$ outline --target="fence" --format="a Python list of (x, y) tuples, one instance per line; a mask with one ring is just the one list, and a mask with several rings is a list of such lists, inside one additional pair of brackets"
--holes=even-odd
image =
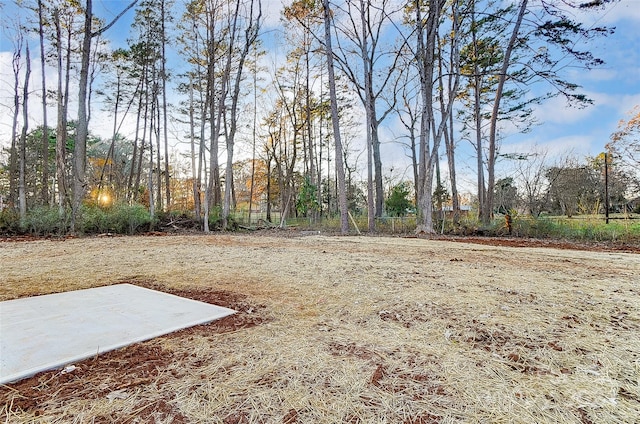
[[(315, 229), (329, 231), (339, 231), (340, 227), (340, 220), (339, 216), (322, 216), (315, 219), (310, 217), (297, 217), (287, 218), (283, 226), (285, 228)], [(375, 223), (375, 231), (382, 233), (400, 234), (413, 232), (416, 227), (416, 216), (408, 216), (406, 217), (384, 217), (376, 218)], [(255, 212), (251, 214), (250, 221), (248, 211), (241, 211), (234, 214), (235, 221), (241, 225), (247, 227), (280, 226), (281, 220), (281, 212), (272, 212), (271, 217), (270, 224), (267, 224), (267, 214), (264, 212)], [(348, 221), (350, 226), (355, 232), (354, 223), (360, 231), (366, 232), (368, 228), (368, 219), (366, 215), (357, 215)]]

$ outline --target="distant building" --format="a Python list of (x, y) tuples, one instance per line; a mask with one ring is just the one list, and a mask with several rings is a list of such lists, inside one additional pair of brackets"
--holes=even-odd
[[(473, 208), (469, 205), (461, 205), (460, 208), (461, 212), (470, 212), (472, 209)], [(442, 209), (443, 211), (448, 212), (452, 212), (453, 210), (453, 206), (449, 205), (444, 205)]]

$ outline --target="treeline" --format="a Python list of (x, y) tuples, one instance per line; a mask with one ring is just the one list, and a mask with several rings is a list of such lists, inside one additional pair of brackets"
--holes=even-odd
[[(349, 0), (336, 2), (297, 0), (284, 7), (279, 28), (267, 28), (261, 0), (139, 0), (126, 3), (111, 22), (95, 16), (91, 0), (19, 1), (9, 33), (13, 34), (13, 128), (1, 158), (0, 206), (25, 228), (30, 210), (53, 209), (59, 218), (61, 232), (78, 232), (96, 208), (145, 206), (151, 220), (168, 212), (188, 214), (206, 230), (230, 227), (236, 211), (277, 213), (280, 220), (301, 215), (313, 220), (337, 214), (345, 224), (348, 211), (368, 215), (368, 231), (375, 231), (375, 219), (389, 213), (389, 195), (397, 196), (397, 182), (384, 172), (380, 128), (391, 123), (402, 130), (396, 141), (411, 159), (411, 177), (402, 192), (419, 219), (417, 231), (433, 232), (434, 212), (444, 203), (450, 204), (457, 222), (461, 210), (456, 163), (462, 142), (475, 150), (477, 182), (475, 198), (479, 219), (487, 224), (496, 212), (516, 206), (532, 214), (554, 207), (567, 214), (596, 209), (592, 198), (604, 192), (594, 179), (600, 172), (595, 158), (585, 165), (546, 163), (543, 152), (524, 152), (506, 178), (496, 175), (501, 130), (506, 122), (525, 131), (532, 123), (532, 106), (553, 96), (563, 96), (575, 106), (591, 102), (563, 72), (567, 63), (589, 69), (603, 63), (578, 42), (610, 34), (607, 28), (583, 25), (570, 17), (577, 12), (604, 13), (609, 0), (569, 5), (563, 2), (522, 1), (511, 3), (475, 0), (391, 1)], [(623, 165), (626, 153), (615, 139), (608, 156), (612, 171), (626, 188), (612, 192), (620, 205), (631, 196), (636, 175)], [(107, 36), (126, 12), (135, 14), (126, 46), (112, 49)], [(90, 134), (96, 104), (108, 111), (112, 135), (104, 139)], [(269, 64), (268, 45), (276, 43), (287, 50), (281, 62)], [(590, 186), (578, 192), (567, 182), (572, 178)], [(568, 169), (592, 170), (588, 177)], [(357, 170), (366, 169), (366, 181), (361, 181)], [(440, 169), (440, 156), (446, 157), (447, 169)], [(29, 118), (37, 108), (41, 123)], [(366, 140), (364, 152), (357, 145), (358, 139)], [(41, 79), (30, 78), (35, 68)]]

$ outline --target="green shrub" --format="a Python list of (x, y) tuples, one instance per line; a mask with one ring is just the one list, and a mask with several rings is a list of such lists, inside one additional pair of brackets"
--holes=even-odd
[(527, 238), (547, 238), (562, 237), (562, 228), (558, 226), (555, 220), (543, 218), (537, 218), (529, 216), (516, 216), (513, 221), (513, 229), (512, 234), (515, 236)]
[(123, 204), (117, 204), (107, 208), (103, 208), (96, 206), (85, 206), (82, 211), (79, 228), (82, 233), (87, 234), (115, 233), (120, 234), (134, 234), (140, 231), (146, 226), (148, 230), (148, 226), (152, 223), (149, 212), (145, 206), (138, 204), (131, 205)]
[(58, 207), (39, 206), (33, 208), (28, 211), (23, 227), (23, 230), (34, 235), (39, 235), (62, 234), (67, 232), (69, 223), (67, 213), (62, 217), (60, 217)]
[(131, 205), (122, 204), (116, 205), (111, 208), (111, 225), (115, 232), (122, 234), (134, 234), (148, 228), (152, 223), (152, 222), (149, 212), (145, 206), (138, 204)]
[(110, 232), (111, 230), (108, 223), (106, 211), (98, 206), (90, 206), (86, 207), (83, 207), (78, 221), (76, 224), (80, 232), (86, 234), (97, 234)]
[(636, 242), (640, 239), (640, 222), (629, 220), (618, 220), (605, 223), (604, 219), (598, 217), (590, 218), (539, 217), (522, 216), (514, 220), (514, 228), (513, 235), (520, 237), (560, 239), (575, 241), (607, 241)]
[(19, 215), (17, 211), (11, 208), (6, 208), (0, 211), (0, 234), (15, 234), (21, 232)]
[(412, 205), (409, 199), (410, 192), (408, 183), (404, 182), (392, 187), (391, 192), (385, 201), (385, 205), (388, 216), (395, 217), (406, 216), (408, 211)]
[[(218, 230), (224, 230), (223, 225), (222, 212), (222, 208), (219, 206), (214, 206), (209, 212), (209, 218), (208, 220), (209, 224), (209, 228), (211, 231)], [(227, 219), (227, 226), (226, 230), (237, 230), (239, 227), (239, 223), (233, 215), (230, 215)]]

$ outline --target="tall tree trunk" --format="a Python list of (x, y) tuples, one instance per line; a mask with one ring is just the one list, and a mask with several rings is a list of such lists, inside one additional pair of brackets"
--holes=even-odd
[(28, 41), (25, 46), (26, 62), (25, 78), (23, 88), (23, 101), (22, 105), (23, 123), (21, 135), (20, 147), (19, 182), (19, 208), (21, 225), (25, 224), (27, 211), (26, 188), (26, 181), (25, 170), (26, 164), (26, 146), (28, 126), (28, 107), (29, 81), (31, 72), (30, 53)]
[[(200, 113), (200, 126), (198, 158), (197, 183), (198, 187), (198, 197), (200, 197), (203, 189), (203, 176), (205, 176), (204, 185), (204, 202), (198, 201), (201, 206), (201, 215), (196, 216), (199, 219), (203, 218), (203, 230), (208, 233), (209, 196), (208, 175), (206, 163), (206, 125), (208, 113), (210, 89), (209, 91), (210, 80), (209, 75), (207, 70), (207, 75), (205, 87), (202, 86), (202, 78), (198, 78), (198, 84), (199, 102), (201, 106)], [(198, 60), (196, 77), (204, 74), (201, 63)], [(200, 51), (198, 40), (198, 33), (196, 30), (196, 45)]]
[(258, 88), (257, 79), (258, 67), (257, 63), (258, 59), (257, 48), (254, 48), (254, 60), (252, 78), (253, 76), (253, 101), (252, 134), (252, 144), (251, 167), (249, 202), (248, 219), (248, 226), (251, 226), (252, 217), (253, 201), (255, 189), (255, 180), (257, 133), (257, 94)]
[[(156, 139), (156, 167), (155, 167), (157, 174), (157, 197), (156, 202), (158, 211), (163, 211), (162, 185), (163, 181), (162, 176), (161, 151), (161, 144), (160, 121), (161, 113), (159, 101), (160, 93), (159, 94), (160, 87), (158, 83), (154, 83), (153, 108), (153, 119), (152, 119), (154, 131), (153, 132)], [(158, 80), (157, 70), (154, 69), (155, 80)]]
[(137, 194), (141, 187), (142, 172), (145, 161), (144, 155), (147, 142), (147, 133), (149, 133), (148, 140), (150, 153), (152, 149), (152, 139), (151, 130), (148, 125), (149, 107), (149, 96), (148, 67), (146, 61), (141, 74), (143, 85), (140, 92), (139, 105), (143, 105), (143, 107), (139, 106), (136, 130), (136, 134), (138, 134), (138, 129), (140, 126), (140, 121), (142, 121), (142, 136), (140, 140), (139, 154), (137, 164), (137, 169), (135, 175), (134, 193)]
[[(318, 183), (316, 172), (316, 159), (312, 126), (311, 90), (310, 81), (310, 53), (308, 48), (305, 49), (305, 98), (306, 120), (306, 124), (308, 144), (309, 170), (310, 184), (317, 187)], [(304, 37), (308, 37), (307, 32)]]
[[(482, 78), (478, 60), (476, 59), (473, 63), (473, 108), (475, 140), (477, 177), (478, 217), (482, 222), (485, 209), (484, 154), (482, 131), (482, 106), (481, 102), (482, 84)], [(471, 41), (474, 55), (478, 59), (480, 52), (477, 37), (477, 27), (475, 7), (475, 2), (471, 2), (471, 16), (472, 22)]]
[(482, 132), (482, 109), (480, 96), (481, 94), (481, 79), (477, 65), (474, 65), (474, 78), (475, 82), (474, 87), (474, 98), (475, 144), (477, 155), (477, 182), (478, 204), (478, 218), (484, 222), (484, 219), (486, 207), (485, 184), (484, 179), (484, 156)]
[(461, 212), (459, 194), (457, 186), (457, 176), (455, 162), (455, 146), (454, 123), (453, 114), (450, 114), (449, 119), (449, 123), (445, 137), (445, 143), (451, 189), (452, 211), (452, 220), (455, 226), (459, 224)]
[(368, 232), (375, 232), (376, 202), (376, 197), (374, 175), (373, 146), (371, 132), (372, 134), (372, 128), (369, 108), (366, 106), (366, 129), (367, 151), (367, 202)]
[(194, 97), (193, 76), (189, 73), (189, 124), (190, 146), (191, 171), (192, 173), (192, 192), (194, 204), (194, 217), (199, 220), (200, 214), (200, 201), (197, 171), (198, 169), (196, 160), (195, 141), (195, 124)]
[(200, 120), (200, 136), (198, 154), (197, 184), (198, 196), (198, 203), (200, 206), (200, 214), (196, 217), (199, 219), (202, 217), (203, 209), (207, 208), (206, 203), (206, 197), (204, 208), (203, 206), (201, 197), (203, 184), (202, 177), (207, 174), (206, 160), (205, 155), (206, 150), (205, 139), (205, 133), (206, 135), (205, 127), (207, 112), (207, 103), (202, 96), (202, 90), (199, 90), (200, 96), (200, 103), (202, 106)]
[(87, 184), (85, 179), (86, 159), (86, 145), (88, 132), (87, 109), (87, 94), (89, 74), (89, 62), (91, 50), (93, 13), (92, 8), (92, 0), (86, 0), (84, 30), (81, 60), (80, 77), (78, 91), (78, 119), (76, 133), (76, 141), (74, 147), (74, 167), (72, 217), (71, 224), (71, 231), (75, 232)]
[(207, 46), (208, 52), (207, 77), (207, 102), (210, 116), (209, 167), (205, 192), (204, 219), (204, 232), (210, 232), (209, 219), (212, 206), (219, 205), (219, 184), (218, 141), (221, 110), (216, 114), (217, 109), (216, 100), (216, 73), (215, 66), (216, 62), (215, 29), (215, 25), (214, 10), (207, 10), (207, 19), (209, 20), (207, 30)]
[(149, 165), (147, 185), (148, 194), (149, 210), (150, 216), (152, 220), (155, 218), (155, 206), (153, 180), (154, 161), (153, 140), (153, 125), (150, 126), (149, 143), (149, 160), (148, 167)]
[[(453, 106), (457, 97), (460, 80), (460, 55), (459, 50), (460, 28), (459, 0), (454, 0), (451, 4), (451, 13), (452, 25), (449, 54), (448, 73), (444, 68), (444, 59), (443, 54), (438, 55), (439, 70), (438, 85), (438, 89), (441, 94), (439, 97), (440, 102), (441, 118), (439, 129), (435, 136), (435, 142), (439, 144), (443, 137), (445, 141), (445, 149), (448, 161), (448, 165), (452, 200), (452, 212), (453, 222), (457, 224), (459, 217), (459, 208), (458, 195), (456, 181), (455, 158), (455, 142), (453, 128)], [(441, 186), (439, 169), (438, 171), (438, 187)], [(447, 80), (446, 91), (444, 81), (445, 75)], [(442, 44), (438, 36), (438, 45)]]
[[(56, 170), (57, 192), (58, 211), (59, 217), (62, 221), (65, 215), (67, 194), (66, 167), (66, 149), (67, 127), (67, 104), (69, 80), (70, 58), (70, 50), (67, 48), (67, 54), (66, 69), (63, 73), (62, 46), (62, 30), (60, 20), (59, 11), (57, 8), (54, 13), (54, 17), (56, 32), (57, 56), (57, 116), (56, 139)], [(67, 46), (70, 40), (67, 37)], [(63, 87), (63, 79), (65, 83)]]
[(272, 200), (271, 191), (271, 180), (272, 172), (271, 161), (271, 157), (270, 153), (267, 153), (267, 159), (265, 160), (266, 164), (266, 176), (267, 180), (266, 185), (266, 195), (267, 199), (266, 212), (266, 218), (267, 222), (272, 223), (271, 208), (271, 198)]
[(373, 93), (372, 69), (373, 65), (369, 59), (369, 49), (368, 42), (369, 36), (367, 28), (368, 24), (366, 8), (370, 6), (368, 0), (365, 7), (365, 0), (360, 0), (360, 21), (362, 36), (360, 45), (361, 49), (360, 54), (363, 62), (364, 94), (364, 102), (366, 121), (367, 161), (367, 199), (368, 221), (368, 232), (375, 232), (375, 218), (381, 216), (381, 210), (378, 206), (378, 200), (380, 193), (377, 186), (381, 184), (381, 176), (378, 172), (378, 167), (380, 162), (379, 147), (376, 154), (376, 144), (374, 141), (374, 134), (375, 128), (374, 117), (375, 101)]
[(142, 150), (140, 146), (140, 140), (139, 135), (142, 110), (141, 106), (142, 96), (142, 91), (144, 88), (144, 84), (137, 85), (140, 89), (138, 93), (138, 106), (136, 116), (136, 120), (135, 133), (133, 143), (132, 157), (128, 179), (127, 188), (127, 198), (129, 202), (137, 201), (136, 194), (137, 196), (137, 188), (139, 184), (139, 180), (141, 157), (138, 159), (139, 155), (138, 150)]
[(324, 35), (326, 52), (331, 106), (331, 113), (335, 145), (335, 163), (337, 176), (339, 209), (340, 211), (341, 233), (345, 236), (349, 231), (349, 227), (345, 177), (345, 173), (343, 161), (343, 151), (340, 131), (339, 118), (333, 57), (331, 34), (331, 15), (329, 5), (329, 0), (323, 0)]
[(522, 0), (516, 20), (508, 43), (505, 52), (501, 68), (498, 77), (498, 82), (495, 95), (490, 122), (489, 145), (489, 154), (487, 162), (488, 171), (487, 178), (486, 196), (482, 218), (484, 224), (488, 224), (492, 218), (493, 212), (495, 176), (496, 146), (498, 116), (505, 83), (507, 78), (507, 72), (510, 65), (511, 55), (517, 42), (522, 22), (527, 9), (528, 0)]
[(162, 103), (163, 125), (164, 155), (165, 167), (164, 165), (165, 200), (167, 211), (171, 206), (171, 199), (170, 174), (168, 140), (168, 124), (167, 101), (167, 90), (166, 86), (168, 77), (166, 70), (166, 52), (165, 45), (167, 41), (165, 23), (166, 16), (165, 5), (166, 7), (165, 0), (161, 0), (161, 30), (162, 34), (161, 59)]
[(18, 189), (19, 183), (19, 169), (20, 163), (17, 139), (18, 123), (20, 112), (20, 94), (19, 89), (21, 61), (22, 37), (20, 36), (12, 58), (12, 64), (14, 80), (13, 89), (13, 113), (11, 139), (9, 173), (9, 203), (14, 209), (19, 199)]
[(375, 217), (381, 217), (383, 212), (384, 199), (383, 180), (382, 165), (380, 149), (380, 142), (378, 130), (378, 119), (376, 115), (375, 101), (375, 97), (371, 94), (372, 101), (371, 106), (371, 122), (372, 126), (371, 133), (371, 139), (373, 158), (375, 177)]
[(47, 106), (46, 72), (44, 38), (44, 28), (43, 7), (42, 0), (38, 0), (38, 29), (40, 48), (42, 103), (43, 123), (43, 130), (41, 148), (42, 163), (41, 186), (41, 193), (40, 197), (43, 205), (49, 205), (49, 136), (48, 131)]
[(421, 128), (419, 147), (420, 156), (419, 175), (419, 205), (420, 219), (415, 232), (433, 233), (433, 218), (432, 193), (434, 166), (438, 156), (438, 146), (435, 139), (433, 147), (429, 141), (434, 120), (433, 99), (436, 38), (441, 12), (441, 0), (430, 2), (427, 18), (423, 20), (421, 9), (422, 3), (416, 0), (417, 50), (417, 59), (420, 76), (420, 82), (422, 99)]

